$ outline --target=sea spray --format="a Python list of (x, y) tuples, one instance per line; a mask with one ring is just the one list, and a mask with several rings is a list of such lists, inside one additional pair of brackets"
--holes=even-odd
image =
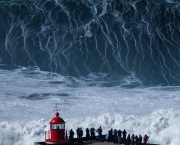
[[(65, 119), (66, 123), (66, 129), (69, 133), (69, 129), (73, 129), (75, 133), (76, 138), (76, 129), (79, 127), (83, 128), (84, 133), (86, 128), (94, 127), (96, 130), (100, 125), (103, 130), (103, 134), (108, 134), (108, 130), (113, 129), (117, 129), (126, 130), (128, 134), (133, 134), (137, 135), (141, 134), (143, 137), (146, 133), (150, 137), (149, 140), (150, 143), (154, 143), (170, 145), (175, 145), (175, 143), (180, 143), (179, 138), (180, 131), (179, 130), (180, 125), (179, 121), (180, 117), (180, 110), (175, 110), (171, 109), (167, 110), (162, 109), (154, 112), (152, 114), (140, 117), (133, 115), (123, 116), (119, 114), (111, 115), (111, 113), (107, 113), (96, 117), (95, 118), (91, 117), (75, 119)], [(7, 121), (0, 122), (1, 135), (0, 140), (0, 144), (3, 144), (22, 145), (24, 144), (31, 145), (35, 142), (40, 141), (44, 141), (44, 131), (49, 130), (49, 122), (51, 118), (48, 120), (44, 120), (44, 119), (25, 122)]]

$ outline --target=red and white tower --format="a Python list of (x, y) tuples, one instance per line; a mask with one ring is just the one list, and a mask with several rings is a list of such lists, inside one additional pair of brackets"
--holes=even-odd
[(56, 114), (55, 114), (56, 116), (50, 120), (52, 121), (48, 122), (50, 123), (50, 130), (46, 131), (45, 132), (45, 142), (48, 144), (58, 144), (67, 143), (69, 142), (67, 136), (67, 130), (65, 134), (65, 122), (60, 116), (59, 118), (59, 114), (58, 110), (56, 110)]

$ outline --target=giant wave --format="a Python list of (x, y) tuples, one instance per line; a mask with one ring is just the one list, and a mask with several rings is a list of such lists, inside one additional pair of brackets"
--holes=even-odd
[[(14, 0), (8, 1), (0, 0), (0, 26), (1, 30), (0, 35), (0, 63), (8, 65), (29, 66), (34, 66), (38, 67), (42, 70), (47, 71), (56, 72), (62, 75), (71, 76), (85, 76), (94, 73), (106, 73), (111, 76), (115, 75), (124, 76), (133, 76), (143, 82), (147, 85), (151, 84), (166, 85), (179, 85), (180, 75), (180, 54), (179, 50), (180, 42), (180, 12), (179, 10), (180, 2), (176, 0), (172, 1), (166, 0), (159, 1), (153, 0), (128, 0), (124, 1), (106, 0), (89, 0), (85, 1), (77, 0), (64, 0), (60, 1), (56, 0), (49, 1), (49, 0), (42, 1), (32, 0), (26, 1), (20, 0), (18, 1)], [(83, 34), (85, 34), (84, 38), (79, 37)]]

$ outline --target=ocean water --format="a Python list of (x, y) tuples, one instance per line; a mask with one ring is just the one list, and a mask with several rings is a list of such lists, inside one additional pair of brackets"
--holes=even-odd
[(164, 145), (176, 145), (180, 144), (180, 121), (180, 72), (180, 1), (176, 0), (128, 0), (124, 1), (112, 0), (40, 0), (41, 1), (33, 0), (1, 0), (0, 3), (0, 145), (21, 145), (25, 144), (30, 145), (37, 141), (44, 141), (44, 131), (49, 130), (49, 122), (55, 115), (56, 103), (60, 111), (60, 115), (66, 122), (66, 130), (72, 129), (75, 131), (79, 126), (83, 129), (93, 127), (97, 128), (101, 126), (103, 130), (103, 134), (107, 134), (108, 130), (112, 128), (125, 130), (130, 134), (140, 135), (149, 134), (149, 142)]

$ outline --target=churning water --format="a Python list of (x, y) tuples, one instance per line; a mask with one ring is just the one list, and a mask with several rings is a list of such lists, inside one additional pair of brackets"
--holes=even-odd
[(36, 141), (44, 141), (44, 131), (49, 128), (48, 123), (54, 115), (55, 105), (57, 103), (60, 110), (60, 115), (66, 122), (66, 130), (79, 128), (93, 127), (97, 128), (101, 125), (103, 129), (103, 135), (111, 128), (126, 129), (129, 134), (148, 134), (150, 137), (150, 142), (165, 145), (176, 145), (180, 143), (179, 137), (180, 133), (179, 129), (180, 111), (179, 105), (180, 99), (180, 1), (176, 0), (82, 0), (12, 0), (8, 1), (0, 0), (0, 116), (0, 144), (5, 145), (24, 145), (22, 144), (32, 145)]

